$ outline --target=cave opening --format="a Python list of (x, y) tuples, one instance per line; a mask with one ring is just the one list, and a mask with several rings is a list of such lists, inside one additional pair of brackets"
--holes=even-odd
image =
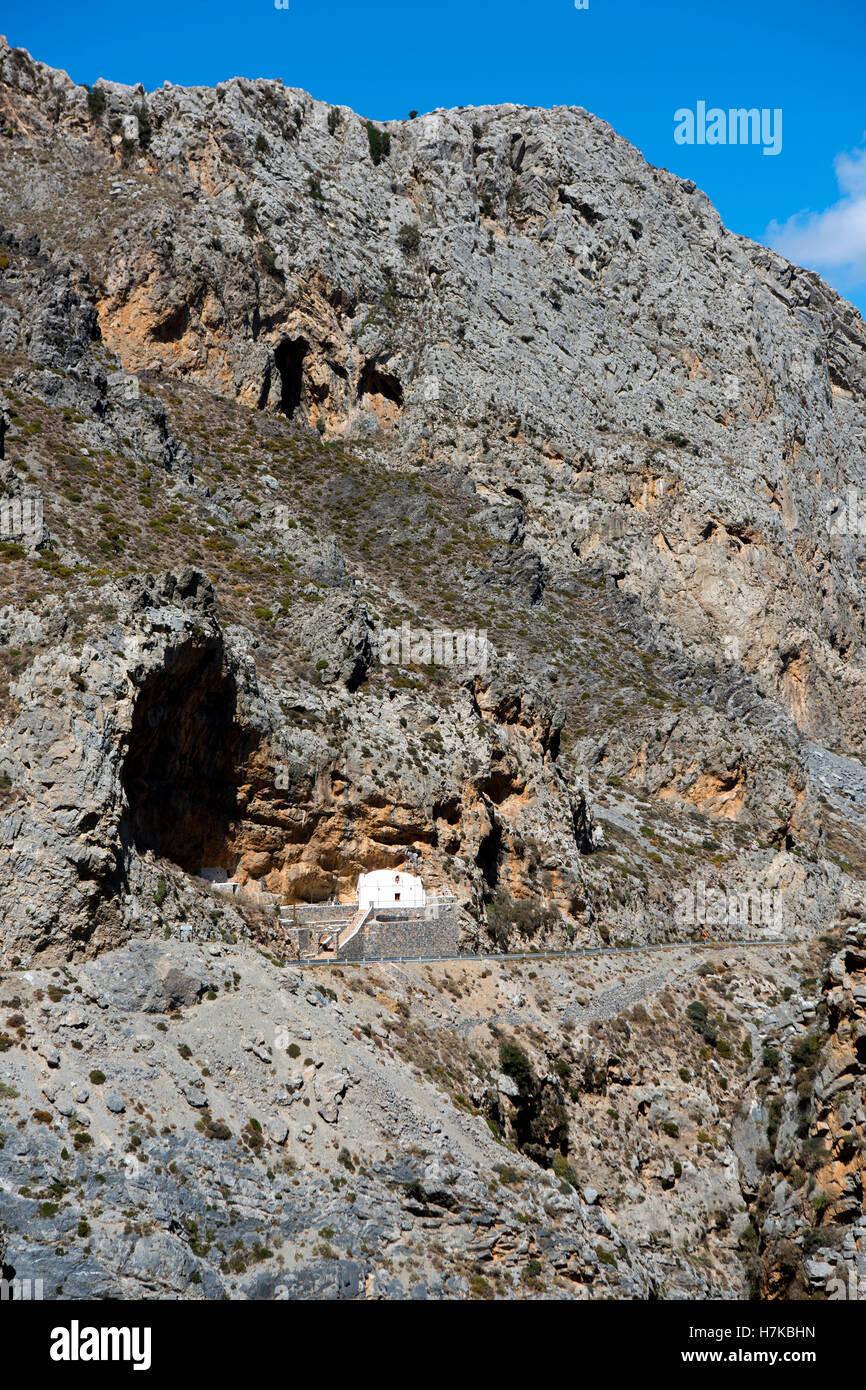
[(403, 404), (403, 391), (399, 379), (394, 375), (383, 371), (378, 368), (374, 361), (368, 361), (364, 366), (360, 375), (358, 386), (358, 398), (360, 399), (365, 395), (380, 395), (401, 408)]
[(488, 889), (495, 890), (499, 879), (499, 871), (503, 840), (501, 827), (494, 821), (488, 834), (482, 839), (477, 850), (475, 862), (481, 872)]
[(201, 644), (188, 643), (168, 653), (164, 666), (148, 675), (138, 693), (121, 777), (128, 804), (127, 837), (138, 852), (150, 851), (173, 862), (192, 874), (204, 867), (224, 866), (232, 823), (243, 815), (238, 792), (244, 769), (259, 740), (254, 731), (245, 728), (238, 719), (236, 683), (224, 666), (221, 644), (215, 640)]
[(182, 338), (188, 329), (190, 321), (190, 309), (186, 303), (182, 303), (169, 309), (160, 321), (154, 324), (150, 334), (156, 342), (167, 343), (176, 342)]
[(293, 417), (301, 402), (303, 391), (303, 376), (304, 362), (310, 348), (309, 342), (303, 336), (296, 339), (283, 339), (274, 351), (274, 364), (280, 379), (280, 396), (278, 411), (289, 418)]

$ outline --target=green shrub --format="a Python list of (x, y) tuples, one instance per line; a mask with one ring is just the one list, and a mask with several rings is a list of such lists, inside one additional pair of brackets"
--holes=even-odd
[(91, 1084), (96, 1085), (101, 1085), (105, 1083), (106, 1079), (105, 1073), (98, 1069), (96, 1069), (90, 1072), (89, 1077)]
[(531, 1080), (531, 1067), (528, 1057), (518, 1045), (509, 1039), (501, 1039), (499, 1049), (499, 1058), (502, 1071), (516, 1082), (521, 1093), (525, 1093), (529, 1088)]
[(242, 1138), (253, 1152), (257, 1152), (264, 1145), (264, 1138), (261, 1125), (259, 1121), (251, 1117), (248, 1121), (242, 1132)]
[(417, 254), (420, 248), (421, 240), (420, 229), (417, 224), (403, 223), (397, 234), (397, 244), (401, 251), (408, 256)]
[(565, 1156), (560, 1153), (556, 1153), (553, 1162), (553, 1170), (556, 1176), (563, 1182), (576, 1189), (578, 1186), (578, 1180), (574, 1171)]
[(273, 247), (267, 242), (263, 242), (258, 248), (258, 256), (263, 269), (269, 274), (277, 274), (277, 254)]
[(512, 929), (516, 929), (524, 939), (528, 939), (556, 925), (560, 920), (556, 910), (540, 907), (530, 900), (520, 901), (513, 899), (507, 889), (500, 887), (491, 901), (487, 902), (488, 929), (493, 939), (501, 946), (506, 946)]
[(379, 165), (383, 158), (389, 157), (391, 141), (389, 133), (379, 130), (371, 121), (366, 120), (366, 129), (370, 153), (374, 165)]
[(147, 149), (150, 145), (153, 134), (153, 127), (151, 118), (147, 107), (143, 105), (138, 113), (139, 133), (139, 143), (142, 148)]
[(205, 1137), (222, 1141), (225, 1141), (231, 1138), (231, 1131), (227, 1125), (221, 1120), (216, 1120), (207, 1124), (204, 1131)]
[(822, 1047), (822, 1040), (819, 1032), (813, 1031), (807, 1034), (796, 1043), (791, 1051), (791, 1059), (794, 1065), (799, 1068), (811, 1067), (816, 1061)]
[(495, 1164), (493, 1170), (497, 1173), (500, 1183), (507, 1186), (514, 1184), (525, 1182), (525, 1174), (511, 1164)]
[(470, 1292), (474, 1298), (479, 1299), (491, 1300), (495, 1297), (493, 1289), (489, 1282), (485, 1279), (482, 1274), (471, 1274), (468, 1281)]
[(710, 1018), (707, 1009), (702, 1002), (695, 1000), (687, 1006), (686, 1015), (691, 1025), (701, 1036), (705, 1042), (711, 1046), (715, 1046), (717, 1039), (717, 1026)]
[(100, 87), (93, 87), (88, 90), (87, 99), (87, 106), (91, 117), (95, 119), (102, 115), (105, 110), (106, 104), (106, 95), (104, 90)]

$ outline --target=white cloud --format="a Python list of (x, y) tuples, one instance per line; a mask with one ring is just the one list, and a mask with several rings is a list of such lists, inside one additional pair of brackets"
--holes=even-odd
[(839, 200), (823, 211), (798, 213), (783, 224), (772, 220), (765, 233), (768, 244), (792, 261), (813, 269), (835, 268), (848, 273), (855, 285), (866, 281), (866, 148), (840, 154), (833, 162), (841, 195)]

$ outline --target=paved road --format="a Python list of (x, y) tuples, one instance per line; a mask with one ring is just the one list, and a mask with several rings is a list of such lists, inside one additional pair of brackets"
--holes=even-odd
[(584, 948), (558, 951), (503, 953), (466, 953), (448, 956), (412, 956), (378, 957), (360, 961), (347, 961), (336, 958), (287, 961), (294, 967), (359, 967), (381, 964), (423, 964), (468, 963), (476, 961), (538, 961), (581, 958), (610, 955), (623, 956), (643, 953), (679, 950), (706, 950), (760, 948), (779, 948), (800, 944), (798, 939), (765, 938), (744, 940), (717, 940), (659, 943), (625, 947)]

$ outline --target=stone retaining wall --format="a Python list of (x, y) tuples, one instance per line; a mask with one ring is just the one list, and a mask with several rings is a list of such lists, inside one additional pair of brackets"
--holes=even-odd
[(339, 953), (339, 959), (349, 961), (361, 961), (427, 957), (444, 957), (458, 955), (459, 932), (456, 907), (441, 907), (434, 913), (405, 913), (383, 909), (376, 912)]
[[(332, 904), (297, 904), (295, 908), (295, 919), (298, 926), (314, 925), (323, 922), (337, 922), (346, 923), (352, 920), (358, 910), (357, 905)], [(286, 915), (281, 917), (285, 924), (291, 924), (292, 914), (292, 908), (288, 907), (283, 910)]]

